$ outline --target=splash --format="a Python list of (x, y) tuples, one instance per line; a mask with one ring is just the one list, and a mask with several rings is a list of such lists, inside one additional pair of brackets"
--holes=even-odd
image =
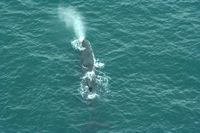
[(83, 77), (83, 79), (89, 79), (91, 82), (93, 78), (94, 80), (95, 74), (94, 70), (92, 71), (88, 71)]
[(79, 40), (81, 39), (78, 39), (71, 42), (73, 48), (81, 51), (84, 50), (86, 49), (83, 47), (81, 42), (83, 42)]
[(94, 57), (94, 66), (98, 68), (103, 68), (104, 67), (104, 63), (100, 62), (99, 59), (95, 59)]
[(83, 18), (80, 14), (80, 13), (75, 10), (75, 8), (71, 7), (65, 8), (61, 8), (61, 6), (58, 10), (59, 18), (63, 21), (65, 22), (67, 28), (73, 28), (74, 31), (77, 38), (80, 38), (78, 39), (83, 40), (85, 37), (85, 29), (84, 24), (82, 20), (83, 20)]
[(97, 97), (99, 97), (99, 95), (95, 93), (92, 93), (88, 95), (87, 98), (88, 99), (93, 99)]

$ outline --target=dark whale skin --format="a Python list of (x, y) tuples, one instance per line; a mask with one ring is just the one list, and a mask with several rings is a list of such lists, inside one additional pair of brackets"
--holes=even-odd
[(94, 61), (93, 52), (89, 41), (85, 40), (82, 41), (82, 46), (84, 49), (85, 50), (81, 50), (80, 54), (81, 58), (81, 62), (83, 66), (84, 67), (88, 70), (86, 71), (92, 71), (94, 66)]
[[(94, 58), (93, 51), (91, 47), (90, 42), (87, 40), (83, 40), (82, 43), (82, 47), (85, 49), (80, 51), (80, 55), (82, 67), (82, 72), (84, 76), (87, 72), (95, 71), (94, 70)], [(90, 78), (86, 78), (85, 80), (84, 78), (84, 84), (85, 82), (86, 86), (88, 86), (90, 92), (92, 92), (95, 87), (95, 78), (89, 79)]]

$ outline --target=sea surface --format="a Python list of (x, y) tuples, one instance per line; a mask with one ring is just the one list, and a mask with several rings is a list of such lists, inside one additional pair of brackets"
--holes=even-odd
[[(94, 0), (0, 0), (0, 133), (200, 133), (200, 0), (194, 0)], [(83, 37), (89, 41), (93, 50), (96, 62), (95, 71), (95, 77), (98, 81), (94, 93), (90, 94), (82, 83), (83, 77), (81, 70), (80, 51), (72, 42)]]

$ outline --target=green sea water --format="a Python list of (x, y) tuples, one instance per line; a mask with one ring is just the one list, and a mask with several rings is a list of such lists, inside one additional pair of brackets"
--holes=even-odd
[[(183, 0), (152, 0), (148, 1), (144, 0), (122, 0), (124, 1), (104, 0), (99, 1), (91, 0), (56, 0), (0, 0), (0, 133), (200, 133), (200, 1), (196, 0), (185, 1)], [(83, 36), (90, 41), (94, 54), (95, 58), (101, 67), (96, 68), (99, 82), (96, 91), (97, 96), (91, 100), (86, 96), (89, 94), (83, 91), (80, 57), (79, 51), (70, 43), (77, 38)]]

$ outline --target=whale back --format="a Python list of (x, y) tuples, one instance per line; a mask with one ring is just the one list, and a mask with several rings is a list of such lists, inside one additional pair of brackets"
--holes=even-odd
[[(89, 41), (85, 40), (82, 41), (82, 46), (84, 49), (85, 50), (81, 50), (80, 54), (82, 67), (82, 73), (85, 77), (86, 73), (90, 72), (89, 73), (93, 71), (95, 74), (94, 65), (94, 55)], [(89, 77), (86, 77), (84, 80), (86, 87), (87, 85), (89, 90), (91, 93), (94, 89), (96, 85), (95, 82), (95, 78), (90, 79)]]
[(87, 40), (83, 40), (82, 44), (82, 48), (83, 46), (84, 50), (82, 50), (80, 54), (82, 55), (80, 55), (81, 57), (81, 61), (84, 68), (88, 70), (85, 71), (92, 71), (94, 66), (94, 57), (92, 49), (89, 41)]

